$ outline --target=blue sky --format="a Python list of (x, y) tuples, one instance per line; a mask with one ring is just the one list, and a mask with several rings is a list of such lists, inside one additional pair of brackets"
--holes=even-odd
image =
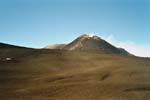
[[(63, 43), (68, 42), (72, 40), (76, 37), (83, 33), (91, 34), (95, 34), (103, 37), (107, 39), (112, 42), (109, 38), (113, 36), (113, 40), (120, 42), (128, 43), (129, 41), (136, 45), (140, 48), (150, 50), (150, 0), (0, 0), (0, 42), (14, 44), (23, 46), (34, 47), (39, 48), (37, 47), (42, 47), (48, 44)], [(150, 54), (144, 54), (150, 56)], [(116, 43), (113, 44), (116, 45)]]

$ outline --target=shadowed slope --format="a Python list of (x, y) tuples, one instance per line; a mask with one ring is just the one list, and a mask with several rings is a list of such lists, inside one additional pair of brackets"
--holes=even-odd
[(13, 45), (2, 43), (0, 43), (0, 49), (9, 48), (24, 48), (26, 47), (21, 47)]

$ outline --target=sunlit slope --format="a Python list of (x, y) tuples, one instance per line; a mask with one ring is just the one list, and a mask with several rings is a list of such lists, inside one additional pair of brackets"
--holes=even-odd
[[(10, 48), (7, 50), (2, 50), (2, 47), (0, 50), (0, 58), (4, 58), (0, 62), (0, 98), (3, 100), (149, 100), (150, 96), (150, 59), (146, 58), (140, 58), (132, 56), (128, 56), (116, 54), (101, 52), (82, 52), (74, 51), (52, 50), (38, 50), (23, 48)], [(5, 60), (6, 57), (13, 58), (13, 59), (9, 61)]]

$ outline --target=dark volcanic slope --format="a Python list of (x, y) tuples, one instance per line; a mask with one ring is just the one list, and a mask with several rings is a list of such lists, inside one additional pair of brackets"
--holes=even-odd
[(85, 34), (80, 36), (79, 37), (70, 43), (68, 44), (63, 45), (61, 44), (47, 46), (44, 48), (49, 49), (62, 49), (72, 51), (102, 51), (111, 53), (124, 54), (128, 55), (129, 53), (125, 50), (121, 48), (118, 48), (112, 45), (104, 40), (97, 36), (90, 36)]
[(8, 44), (2, 43), (0, 43), (0, 49), (9, 48), (21, 48), (21, 47)]
[(15, 56), (15, 58), (21, 56), (25, 56), (29, 54), (30, 55), (33, 51), (34, 53), (34, 49), (23, 47), (12, 45), (1, 43), (0, 44), (0, 59), (3, 59), (9, 57), (7, 58), (12, 57), (14, 58)]
[[(97, 52), (93, 51), (89, 52), (74, 51), (52, 50), (40, 50), (21, 48), (14, 48), (4, 49), (0, 48), (0, 98), (2, 100), (149, 100), (150, 96), (150, 58), (140, 58), (132, 56), (116, 54), (109, 53), (103, 52)], [(1, 59), (2, 58), (7, 58), (5, 57), (14, 58), (10, 60)]]
[(91, 36), (84, 34), (86, 35), (82, 35), (69, 44), (64, 47), (64, 49), (68, 50), (72, 50), (85, 51), (102, 51), (114, 53), (124, 54), (128, 54), (128, 52), (124, 50), (123, 52), (121, 49), (115, 47), (104, 40), (97, 36)]

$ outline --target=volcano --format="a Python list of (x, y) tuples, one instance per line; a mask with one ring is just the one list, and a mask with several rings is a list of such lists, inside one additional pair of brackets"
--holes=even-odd
[(66, 44), (61, 44), (53, 45), (49, 45), (44, 48), (49, 49), (62, 49), (72, 51), (99, 51), (111, 53), (122, 54), (129, 54), (126, 50), (122, 48), (118, 48), (114, 46), (108, 42), (101, 38), (97, 36), (96, 35), (92, 36), (86, 34), (82, 34), (84, 35), (81, 35), (71, 42), (72, 43)]

